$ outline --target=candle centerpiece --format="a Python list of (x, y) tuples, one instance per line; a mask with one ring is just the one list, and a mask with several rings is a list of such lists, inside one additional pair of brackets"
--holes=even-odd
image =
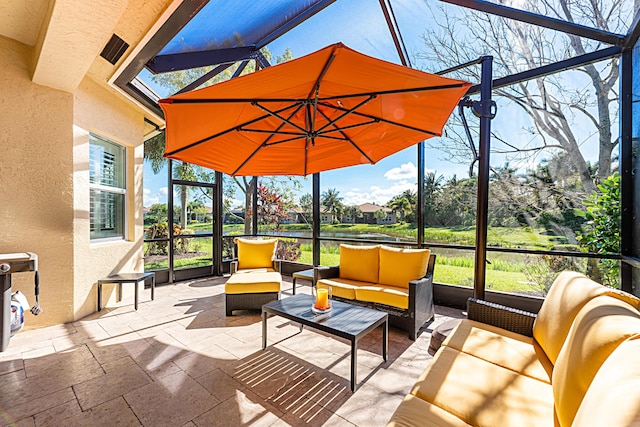
[(315, 313), (325, 313), (331, 311), (331, 286), (316, 286), (312, 288), (314, 297), (314, 301), (312, 307), (312, 311)]

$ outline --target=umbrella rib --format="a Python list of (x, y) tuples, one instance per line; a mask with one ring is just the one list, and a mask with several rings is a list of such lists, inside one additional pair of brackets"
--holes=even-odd
[(340, 99), (368, 96), (375, 95), (382, 95), (397, 94), (413, 92), (422, 92), (440, 90), (452, 89), (461, 88), (468, 84), (466, 83), (459, 83), (455, 84), (432, 86), (390, 90), (350, 94), (344, 95), (338, 95), (327, 97), (320, 98), (321, 101), (327, 101), (331, 100)]
[[(363, 150), (342, 131), (342, 129), (338, 128), (334, 123), (333, 125), (340, 134), (342, 134), (345, 140), (347, 141), (366, 158), (371, 164), (375, 163)], [(320, 110), (318, 110), (322, 116), (323, 115), (328, 121), (330, 119)], [(326, 137), (328, 136), (323, 136)]]
[(330, 126), (335, 126), (335, 123), (342, 119), (353, 112), (372, 100), (376, 98), (376, 95), (370, 95), (369, 97), (350, 109), (339, 116), (333, 120), (328, 120), (330, 121), (316, 132), (320, 133), (326, 128)]
[[(320, 136), (324, 138), (331, 138), (331, 137), (325, 134), (330, 133), (332, 133), (337, 131), (341, 132), (345, 130), (377, 123), (380, 121), (376, 119), (372, 119), (369, 121), (363, 122), (350, 125), (334, 129), (335, 130), (328, 130), (322, 133), (319, 133), (318, 136)], [(337, 139), (344, 139), (342, 138), (334, 138)]]
[[(272, 134), (272, 136), (277, 134), (280, 135), (295, 135), (299, 136), (306, 137), (306, 133), (301, 133), (290, 131), (281, 131), (278, 129), (274, 130), (264, 129), (255, 129), (245, 128), (241, 128), (237, 130), (244, 132), (265, 133)], [(264, 143), (268, 143), (268, 140), (265, 140)]]
[[(225, 130), (216, 134), (209, 136), (177, 149), (167, 153), (163, 156), (168, 157), (192, 148), (208, 141), (227, 134), (240, 129), (244, 126), (250, 125), (254, 123), (258, 122), (268, 117), (268, 115), (263, 115), (242, 124)], [(291, 108), (296, 105), (289, 105), (277, 111), (279, 113), (287, 110)]]
[[(306, 137), (303, 133), (303, 135), (293, 133), (281, 132), (280, 130), (287, 122), (283, 121), (278, 127), (275, 131), (254, 130), (250, 129), (238, 129), (244, 131), (265, 132), (269, 132), (272, 134), (260, 144), (252, 153), (247, 159), (245, 159), (233, 173), (232, 175), (237, 174), (239, 170), (245, 166), (262, 148), (270, 145), (274, 145), (278, 143), (268, 144), (269, 141), (276, 133), (280, 134), (284, 134), (299, 135), (295, 138), (292, 138), (284, 141), (280, 141), (280, 143), (300, 139), (300, 137)], [(294, 104), (293, 106), (298, 106), (291, 113), (288, 118), (289, 119), (295, 115), (302, 108), (302, 104)], [(287, 110), (285, 109), (279, 110), (281, 111)], [(290, 106), (286, 108), (293, 107)]]
[[(382, 122), (407, 129), (412, 130), (423, 133), (426, 133), (433, 136), (440, 136), (440, 134), (435, 132), (407, 125), (386, 119), (370, 115), (355, 111), (353, 111), (352, 114), (362, 117), (377, 121)], [(341, 111), (348, 111), (347, 109), (329, 104), (320, 103), (320, 105), (331, 108)]]
[[(268, 114), (280, 120), (285, 123), (290, 125), (298, 129), (306, 134), (309, 132), (292, 122), (288, 119), (278, 114), (282, 110), (278, 111), (272, 111), (264, 106), (257, 102), (251, 102), (251, 104), (259, 108), (264, 111)], [(287, 108), (291, 108), (299, 105), (297, 101), (294, 104), (287, 107)]]

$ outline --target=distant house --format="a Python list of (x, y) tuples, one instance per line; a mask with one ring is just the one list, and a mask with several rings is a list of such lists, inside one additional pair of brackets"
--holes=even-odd
[(245, 213), (244, 209), (237, 208), (232, 210), (229, 212), (225, 212), (223, 216), (223, 224), (231, 224), (244, 223)]
[[(355, 223), (360, 224), (362, 223), (367, 224), (394, 224), (397, 220), (395, 211), (389, 208), (371, 203), (365, 203), (358, 206), (363, 214), (362, 218), (355, 218)], [(386, 217), (382, 219), (375, 218), (374, 213), (380, 210), (384, 211), (386, 213)], [(342, 223), (353, 223), (352, 219), (346, 215), (342, 215)]]

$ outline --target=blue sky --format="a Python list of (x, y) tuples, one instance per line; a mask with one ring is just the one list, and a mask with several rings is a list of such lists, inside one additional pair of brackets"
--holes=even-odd
[[(396, 63), (400, 62), (378, 2), (370, 0), (342, 0), (333, 4), (268, 46), (274, 55), (280, 55), (289, 47), (295, 57), (300, 57), (331, 44), (339, 42), (368, 55)], [(374, 165), (364, 165), (320, 173), (321, 192), (333, 187), (338, 190), (345, 204), (377, 203), (382, 205), (394, 196), (408, 189), (416, 191), (417, 187), (417, 147), (412, 147), (385, 159)], [(395, 15), (400, 25), (404, 42), (413, 62), (413, 53), (425, 50), (421, 37), (428, 27), (435, 25), (424, 0), (393, 0)], [(530, 124), (522, 111), (513, 107), (506, 109), (500, 100), (498, 115), (491, 126), (515, 140), (526, 141), (532, 138), (531, 134), (522, 129)], [(440, 145), (439, 138), (432, 138), (426, 143), (425, 160), (427, 170), (448, 177), (455, 175), (465, 177), (468, 173), (468, 164), (452, 163), (446, 159), (446, 154), (436, 148)], [(154, 175), (145, 163), (144, 174), (144, 205), (149, 206), (154, 203), (165, 203), (167, 194), (166, 175)], [(300, 178), (303, 188), (297, 196), (311, 192), (311, 178)], [(541, 158), (529, 158), (514, 166), (522, 168), (530, 167), (539, 162)], [(492, 165), (502, 165), (504, 161), (499, 155), (492, 155)], [(427, 65), (413, 63), (414, 68), (424, 69)], [(241, 205), (239, 199), (233, 205)], [(584, 135), (585, 142), (590, 135)]]

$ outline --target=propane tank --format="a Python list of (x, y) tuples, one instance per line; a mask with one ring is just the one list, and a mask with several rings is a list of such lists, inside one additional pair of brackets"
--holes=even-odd
[(11, 338), (24, 327), (24, 313), (25, 309), (29, 309), (29, 304), (27, 300), (26, 296), (19, 291), (17, 291), (11, 294), (11, 298), (10, 333)]

